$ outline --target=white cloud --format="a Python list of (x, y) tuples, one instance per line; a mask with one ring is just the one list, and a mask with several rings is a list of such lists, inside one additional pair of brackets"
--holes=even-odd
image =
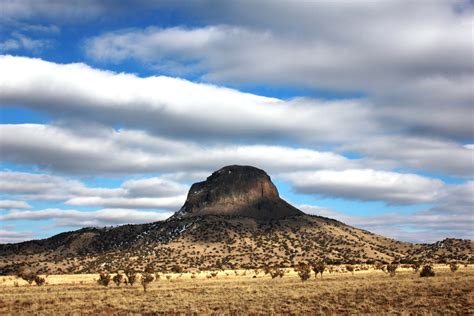
[(455, 142), (443, 140), (417, 137), (404, 137), (400, 135), (384, 136), (375, 135), (368, 138), (358, 140), (344, 145), (338, 148), (339, 151), (357, 152), (361, 154), (368, 165), (372, 164), (383, 164), (387, 167), (394, 168), (401, 166), (415, 170), (428, 170), (438, 172), (444, 172), (450, 175), (454, 175), (471, 179), (474, 175), (474, 154), (472, 149), (467, 145), (463, 145)]
[(1, 5), (2, 13), (2, 18), (5, 19), (3, 23), (14, 23), (23, 20), (51, 19), (58, 20), (65, 22), (71, 22), (71, 20), (80, 21), (96, 17), (107, 9), (106, 2), (93, 0), (70, 1), (54, 0), (3, 0)]
[[(221, 147), (230, 143), (254, 143), (295, 142), (314, 145), (332, 145), (338, 150), (350, 150), (368, 155), (372, 164), (391, 163), (389, 167), (405, 167), (464, 176), (472, 172), (473, 166), (470, 151), (460, 143), (429, 136), (420, 130), (425, 128), (419, 125), (421, 136), (404, 135), (414, 130), (414, 126), (400, 124), (388, 118), (393, 109), (373, 105), (364, 100), (324, 101), (301, 98), (287, 101), (244, 93), (234, 90), (167, 77), (155, 77), (141, 78), (128, 74), (119, 74), (94, 69), (82, 64), (61, 65), (36, 59), (2, 56), (0, 60), (0, 99), (2, 103), (27, 107), (35, 111), (46, 111), (65, 126), (76, 131), (67, 131), (64, 127), (54, 138), (61, 144), (72, 138), (90, 136), (90, 130), (98, 133), (97, 124), (125, 127), (117, 132), (105, 129), (99, 132), (110, 137), (105, 142), (102, 136), (100, 146), (95, 145), (96, 136), (88, 137), (87, 146), (71, 145), (69, 151), (76, 150), (75, 159), (52, 159), (63, 170), (75, 171), (73, 164), (79, 160), (85, 161), (97, 155), (100, 147), (108, 147), (112, 153), (118, 145), (117, 140), (127, 134), (127, 139), (136, 138), (135, 144), (140, 151), (148, 151), (148, 146), (165, 148), (171, 147), (186, 153), (185, 147), (197, 140), (202, 146), (218, 142)], [(459, 127), (468, 132), (472, 130), (472, 106), (466, 111), (454, 108), (440, 115), (433, 111), (412, 106), (410, 115), (416, 120), (424, 121), (423, 125), (444, 121), (453, 132)], [(137, 149), (120, 152), (117, 158), (110, 156), (108, 163), (94, 166), (98, 170), (123, 169), (116, 160), (136, 161)], [(32, 130), (40, 127), (23, 126), (4, 126), (4, 133), (22, 130), (23, 139), (17, 138), (25, 145)], [(141, 168), (146, 171), (152, 158), (140, 159)], [(48, 134), (54, 134), (51, 127), (45, 127), (36, 138)], [(16, 147), (12, 140), (4, 136), (3, 142), (10, 142), (9, 147)], [(23, 160), (25, 155), (15, 156), (11, 152), (12, 159)], [(36, 142), (29, 142), (28, 146), (32, 151)], [(387, 150), (388, 144), (397, 143)], [(49, 142), (48, 147), (58, 146)], [(192, 145), (187, 152), (197, 147)], [(420, 111), (426, 113), (420, 117)]]
[(331, 209), (310, 205), (300, 205), (299, 208), (309, 214), (333, 218), (346, 224), (388, 237), (404, 241), (424, 243), (430, 243), (455, 236), (458, 238), (470, 239), (474, 239), (474, 220), (472, 215), (461, 212), (454, 211), (448, 207), (442, 211), (434, 209), (427, 209), (413, 213), (399, 212), (394, 212), (371, 216), (351, 215)]
[(25, 201), (12, 200), (0, 200), (0, 210), (3, 209), (28, 209), (32, 207)]
[(236, 164), (259, 166), (272, 173), (294, 170), (321, 169), (327, 168), (332, 169), (350, 168), (356, 166), (358, 162), (330, 152), (321, 152), (309, 149), (261, 145), (231, 145), (219, 144), (212, 146), (202, 146), (193, 142), (175, 141), (160, 137), (152, 136), (140, 131), (100, 129), (88, 129), (89, 133), (78, 132), (56, 126), (33, 124), (9, 125), (0, 125), (0, 145), (4, 151), (2, 158), (6, 161), (37, 166), (41, 168), (70, 173), (89, 174), (127, 174), (152, 172), (201, 171), (211, 172), (225, 165)]
[(5, 243), (15, 243), (31, 239), (34, 236), (32, 232), (20, 232), (2, 229), (0, 227), (0, 244)]
[[(55, 201), (63, 201), (68, 205), (116, 208), (135, 208), (176, 210), (184, 203), (187, 186), (168, 179), (162, 179), (157, 177), (125, 181), (120, 188), (109, 188), (87, 187), (80, 181), (64, 177), (45, 174), (39, 174), (20, 172), (0, 172), (0, 193), (20, 197), (26, 200)], [(7, 201), (0, 201), (0, 208), (27, 208), (28, 204), (22, 201)]]
[(78, 206), (96, 206), (112, 208), (116, 207), (123, 208), (155, 209), (161, 209), (178, 210), (184, 203), (186, 199), (185, 195), (180, 196), (155, 198), (135, 198), (113, 197), (109, 197), (105, 198), (101, 197), (75, 197), (66, 201), (64, 204)]
[(337, 171), (325, 170), (313, 172), (299, 172), (287, 174), (283, 177), (289, 180), (296, 192), (300, 193), (343, 198), (368, 201), (383, 201), (390, 204), (405, 204), (430, 203), (438, 201), (443, 195), (445, 189), (445, 185), (442, 181), (413, 174), (407, 174), (367, 169), (348, 169), (350, 170)]
[(428, 7), (422, 2), (387, 1), (374, 7), (372, 1), (343, 2), (321, 1), (259, 1), (255, 3), (240, 1), (211, 8), (200, 1), (187, 5), (174, 5), (186, 13), (208, 23), (206, 26), (194, 28), (179, 27), (161, 28), (152, 26), (144, 29), (126, 29), (105, 33), (90, 39), (86, 44), (87, 53), (96, 60), (118, 62), (129, 59), (139, 60), (158, 70), (181, 75), (185, 70), (203, 74), (206, 80), (223, 83), (255, 83), (265, 85), (307, 87), (318, 90), (329, 90), (367, 94), (374, 105), (373, 111), (388, 125), (398, 126), (408, 132), (419, 134), (428, 133), (453, 139), (470, 137), (474, 131), (472, 125), (474, 92), (472, 88), (474, 81), (471, 43), (465, 39), (471, 37), (473, 12), (472, 7), (467, 1), (434, 1)]
[(187, 192), (189, 188), (185, 185), (171, 180), (167, 178), (152, 177), (154, 178), (139, 179), (129, 180), (123, 183), (122, 186), (127, 192), (127, 196), (140, 197), (164, 197), (177, 195), (182, 194)]
[(9, 35), (11, 36), (0, 43), (0, 53), (1, 53), (19, 50), (25, 50), (30, 51), (34, 53), (37, 53), (47, 48), (51, 45), (50, 41), (46, 39), (35, 39), (23, 34), (19, 32), (14, 32)]
[(324, 101), (300, 99), (289, 102), (228, 89), (164, 76), (140, 78), (130, 74), (121, 74), (93, 69), (83, 64), (74, 64), (62, 65), (29, 58), (6, 56), (0, 56), (0, 98), (3, 103), (27, 107), (37, 111), (45, 111), (54, 116), (65, 119), (82, 118), (88, 121), (148, 130), (156, 134), (171, 136), (175, 138), (225, 139), (232, 138), (265, 140), (274, 137), (283, 139), (288, 138), (325, 143), (336, 140), (349, 139), (374, 132), (376, 124), (370, 121), (368, 110), (363, 107), (360, 100)]
[[(407, 14), (407, 6), (391, 5), (373, 7), (372, 3), (358, 4), (342, 10), (339, 6), (332, 6), (316, 2), (311, 9), (312, 16), (305, 25), (300, 17), (293, 16), (298, 33), (278, 28), (279, 20), (267, 26), (247, 25), (242, 20), (232, 24), (227, 21), (198, 28), (173, 27), (164, 29), (156, 27), (149, 27), (145, 29), (127, 29), (103, 34), (88, 40), (87, 52), (96, 59), (118, 61), (130, 58), (158, 64), (166, 60), (187, 64), (197, 61), (197, 67), (205, 69), (208, 77), (221, 80), (234, 80), (246, 82), (287, 83), (325, 89), (348, 90), (387, 88), (392, 84), (399, 85), (415, 76), (424, 77), (457, 73), (463, 74), (473, 66), (468, 63), (471, 47), (464, 39), (471, 35), (470, 15), (454, 13), (449, 5), (435, 7), (439, 10), (428, 19), (419, 18), (432, 14), (425, 5), (412, 3), (410, 10), (416, 11), (419, 15)], [(320, 16), (321, 12), (338, 10), (338, 16), (333, 20)], [(303, 13), (304, 5), (285, 3), (287, 9), (292, 7)], [(354, 26), (350, 29), (341, 26), (353, 22)], [(374, 71), (374, 67), (383, 67), (384, 71)], [(291, 15), (284, 11), (285, 21)], [(340, 25), (334, 25), (342, 17)], [(373, 9), (379, 13), (373, 15)], [(360, 10), (365, 7), (368, 11)]]
[(103, 209), (95, 211), (85, 211), (58, 209), (43, 209), (45, 210), (27, 211), (21, 211), (13, 210), (4, 215), (0, 215), (0, 220), (4, 221), (27, 220), (31, 221), (48, 220), (53, 220), (53, 225), (61, 227), (67, 227), (106, 226), (124, 224), (131, 224), (148, 223), (163, 220), (174, 214), (170, 212), (164, 212), (142, 211), (127, 209)]

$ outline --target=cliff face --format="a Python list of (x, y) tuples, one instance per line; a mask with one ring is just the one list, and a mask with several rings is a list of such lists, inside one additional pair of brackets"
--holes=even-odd
[(303, 212), (295, 208), (280, 198), (277, 189), (267, 174), (262, 170), (254, 167), (233, 165), (225, 167), (215, 172), (204, 181), (193, 184), (190, 189), (185, 203), (181, 209), (176, 213), (176, 217), (182, 217), (210, 215), (242, 216), (265, 219), (276, 219), (299, 215), (303, 215)]

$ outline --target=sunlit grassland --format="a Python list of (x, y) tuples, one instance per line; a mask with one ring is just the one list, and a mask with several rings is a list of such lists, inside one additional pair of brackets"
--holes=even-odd
[(158, 312), (171, 313), (190, 313), (207, 314), (217, 312), (225, 314), (272, 313), (343, 314), (357, 313), (442, 314), (474, 314), (474, 270), (472, 266), (462, 267), (456, 272), (451, 272), (446, 265), (435, 266), (436, 277), (420, 278), (418, 274), (409, 269), (400, 269), (393, 278), (381, 271), (358, 271), (354, 273), (324, 273), (322, 277), (314, 278), (314, 273), (310, 280), (302, 282), (292, 269), (288, 269), (284, 277), (274, 279), (260, 272), (255, 278), (254, 270), (220, 271), (216, 278), (209, 278), (207, 272), (180, 274), (161, 274), (159, 279), (151, 283), (145, 293), (139, 282), (132, 287), (123, 284), (117, 287), (112, 281), (108, 287), (97, 285), (98, 274), (52, 275), (47, 277), (47, 284), (43, 286), (29, 285), (25, 282), (12, 276), (0, 276), (0, 315), (39, 314), (138, 314)]

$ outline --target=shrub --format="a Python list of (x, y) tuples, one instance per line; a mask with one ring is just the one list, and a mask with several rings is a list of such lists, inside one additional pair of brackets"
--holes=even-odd
[(35, 276), (34, 282), (35, 282), (37, 286), (41, 286), (44, 285), (46, 280), (44, 279), (46, 278), (41, 277), (37, 275), (38, 276)]
[(397, 268), (398, 268), (398, 264), (392, 263), (393, 264), (388, 264), (387, 266), (387, 270), (390, 274), (391, 277), (395, 276)]
[(321, 279), (323, 277), (323, 273), (325, 269), (325, 265), (324, 262), (317, 262), (312, 265), (312, 268), (315, 274), (316, 277), (318, 273), (321, 275)]
[(122, 284), (123, 279), (123, 275), (119, 273), (118, 273), (112, 278), (113, 282), (117, 285), (115, 286), (120, 286), (121, 282)]
[(459, 268), (459, 266), (457, 262), (451, 262), (449, 265), (450, 269), (452, 272), (456, 272)]
[(108, 286), (111, 280), (111, 277), (109, 273), (107, 272), (100, 272), (98, 281), (97, 281), (99, 285)]
[(430, 265), (424, 265), (421, 270), (420, 275), (420, 277), (431, 277), (435, 276), (435, 272), (433, 271), (433, 267)]
[(277, 277), (283, 278), (281, 277), (283, 277), (285, 273), (283, 269), (278, 268), (274, 268), (269, 271), (271, 272), (269, 272), (272, 278), (273, 279)]
[(141, 284), (143, 287), (145, 293), (147, 289), (147, 288), (150, 282), (151, 283), (154, 279), (154, 275), (146, 272), (142, 274), (141, 279)]
[(311, 269), (308, 265), (304, 264), (300, 264), (296, 269), (300, 278), (303, 282), (307, 280), (311, 277)]
[(28, 269), (23, 269), (21, 270), (20, 270), (17, 276), (22, 279), (24, 280), (30, 285), (33, 283), (36, 277), (36, 274), (30, 270)]
[(153, 274), (154, 272), (154, 268), (152, 264), (148, 264), (145, 268), (145, 273)]
[(383, 272), (384, 268), (384, 264), (380, 262), (375, 262), (374, 267), (375, 270), (382, 270)]
[(272, 271), (271, 267), (270, 267), (267, 265), (266, 265), (263, 267), (263, 271), (265, 275), (270, 273), (271, 269)]
[(171, 268), (171, 272), (176, 273), (183, 273), (184, 269), (180, 266), (179, 265), (175, 265)]
[(421, 263), (419, 262), (415, 262), (411, 264), (411, 268), (415, 271), (413, 272), (418, 272), (420, 267), (421, 267)]
[(125, 270), (125, 274), (127, 278), (127, 282), (131, 287), (137, 280), (137, 275), (133, 268), (129, 267)]
[(351, 265), (346, 265), (346, 267), (345, 267), (347, 271), (352, 273), (353, 275), (354, 273), (354, 267)]

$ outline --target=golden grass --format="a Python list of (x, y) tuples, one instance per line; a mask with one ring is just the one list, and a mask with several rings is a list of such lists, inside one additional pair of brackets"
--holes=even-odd
[[(216, 278), (207, 279), (205, 271), (191, 278), (191, 274), (171, 274), (170, 281), (164, 276), (150, 284), (145, 294), (138, 283), (133, 287), (122, 285), (118, 287), (112, 283), (107, 288), (99, 285), (93, 280), (98, 278), (98, 274), (66, 275), (52, 275), (47, 278), (48, 285), (40, 287), (33, 285), (29, 286), (23, 281), (10, 276), (0, 276), (0, 315), (42, 314), (46, 315), (113, 314), (150, 314), (154, 313), (177, 314), (309, 314), (381, 314), (422, 315), (455, 314), (470, 315), (474, 314), (474, 267), (461, 267), (458, 272), (453, 273), (445, 266), (435, 266), (436, 277), (430, 278), (423, 278), (409, 270), (401, 270), (393, 278), (382, 272), (370, 270), (356, 272), (353, 276), (349, 273), (324, 273), (323, 279), (314, 277), (303, 283), (294, 272), (287, 273), (282, 279), (272, 279), (262, 273), (254, 278), (254, 272), (249, 270), (243, 275), (244, 271), (221, 271)], [(14, 287), (14, 282), (18, 282), (18, 287)]]

